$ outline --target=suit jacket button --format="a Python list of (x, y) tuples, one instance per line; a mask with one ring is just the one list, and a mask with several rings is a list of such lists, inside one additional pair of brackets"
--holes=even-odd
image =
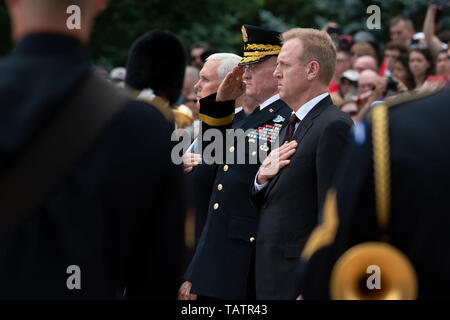
[(225, 172), (227, 172), (229, 168), (228, 165), (224, 165), (223, 170)]
[(252, 244), (255, 240), (255, 239), (256, 238), (252, 237), (249, 239)]
[(217, 211), (219, 207), (219, 204), (217, 203), (215, 203), (213, 207), (215, 211), (216, 210)]
[(229, 150), (232, 154), (235, 150), (235, 147), (233, 146), (229, 148)]

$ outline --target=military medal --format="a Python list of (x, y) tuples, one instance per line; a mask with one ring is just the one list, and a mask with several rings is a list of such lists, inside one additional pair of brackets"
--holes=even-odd
[(277, 115), (272, 121), (276, 123), (280, 123), (285, 121), (285, 118), (280, 115)]

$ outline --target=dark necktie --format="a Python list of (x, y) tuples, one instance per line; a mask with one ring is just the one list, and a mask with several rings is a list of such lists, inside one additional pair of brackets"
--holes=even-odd
[(293, 134), (295, 130), (295, 125), (301, 120), (295, 115), (297, 114), (293, 113), (290, 118), (290, 119), (286, 132), (284, 140), (284, 142), (289, 142), (292, 140)]

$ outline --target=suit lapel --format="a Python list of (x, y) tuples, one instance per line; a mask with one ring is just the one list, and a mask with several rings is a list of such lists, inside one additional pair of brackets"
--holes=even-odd
[[(293, 137), (298, 143), (300, 149), (301, 145), (301, 142), (304, 137), (313, 124), (315, 118), (319, 116), (326, 107), (333, 104), (330, 96), (327, 97), (320, 101), (305, 117), (300, 123), (298, 127), (293, 136)], [(282, 171), (280, 171), (270, 182), (266, 194), (268, 194), (272, 188), (273, 188), (280, 176)], [(284, 141), (284, 139), (286, 132), (286, 127), (282, 130), (285, 132), (280, 133), (280, 141)]]

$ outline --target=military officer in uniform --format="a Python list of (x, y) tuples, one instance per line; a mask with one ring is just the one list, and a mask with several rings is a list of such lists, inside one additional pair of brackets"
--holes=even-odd
[[(277, 140), (279, 132), (290, 118), (291, 109), (279, 98), (276, 78), (272, 77), (276, 66), (276, 58), (281, 49), (279, 32), (254, 26), (244, 25), (242, 29), (244, 44), (244, 57), (236, 68), (226, 76), (217, 93), (200, 100), (200, 119), (202, 123), (202, 132), (206, 133), (209, 128), (221, 129), (225, 138), (225, 130), (230, 128), (241, 129), (246, 133), (244, 151), (239, 147), (236, 139), (227, 145), (224, 140), (224, 164), (219, 164), (209, 204), (207, 220), (193, 258), (185, 275), (187, 281), (180, 287), (179, 299), (195, 299), (197, 295), (211, 298), (226, 299), (255, 299), (254, 268), (253, 258), (257, 221), (256, 211), (249, 201), (249, 190), (252, 185), (261, 160), (261, 155), (268, 154), (273, 143)], [(255, 112), (234, 125), (234, 99), (243, 93), (244, 85), (246, 95), (256, 100), (259, 105)], [(241, 155), (245, 157), (244, 163), (237, 163)], [(204, 151), (207, 144), (203, 141)]]
[[(157, 108), (142, 102), (135, 101), (117, 88), (94, 76), (88, 57), (87, 45), (95, 16), (105, 8), (107, 0), (7, 0), (15, 45), (12, 53), (0, 62), (0, 299), (110, 299), (126, 297), (168, 299), (175, 298), (179, 282), (183, 245), (183, 227), (182, 170), (171, 163), (170, 135), (173, 128)], [(117, 104), (111, 96), (124, 102), (82, 153), (68, 166), (68, 170), (48, 185), (66, 161), (66, 154), (77, 148), (85, 137), (85, 131), (98, 121), (98, 117)], [(78, 5), (81, 10), (81, 29), (68, 30), (66, 9), (71, 5)], [(16, 209), (31, 202), (38, 204), (27, 211), (22, 221), (5, 230), (5, 225), (14, 220)], [(58, 126), (67, 111), (86, 110), (82, 123), (70, 117), (63, 122), (73, 129), (68, 135), (65, 127)], [(59, 148), (36, 148), (50, 128), (62, 129), (49, 137)], [(26, 182), (37, 175), (41, 179), (32, 183), (10, 184), (17, 176)], [(29, 154), (44, 160), (26, 167)], [(40, 198), (41, 190), (48, 187), (49, 192)], [(58, 141), (60, 136), (66, 137), (68, 141)], [(18, 192), (10, 194), (10, 185)], [(28, 169), (26, 176), (18, 169)], [(49, 168), (47, 162), (56, 164)], [(84, 105), (92, 105), (87, 111)], [(44, 151), (37, 154), (33, 150)]]
[[(435, 91), (403, 94), (384, 104), (376, 105), (364, 120), (353, 128), (352, 140), (339, 169), (333, 188), (329, 191), (324, 208), (324, 222), (312, 234), (302, 254), (302, 264), (298, 271), (299, 291), (305, 299), (450, 299), (450, 260), (448, 253), (450, 218), (448, 211), (448, 196), (450, 189), (450, 129), (448, 125), (450, 121), (450, 90)], [(379, 266), (380, 287), (376, 288), (369, 278), (375, 279), (375, 271), (367, 271), (370, 266)]]

